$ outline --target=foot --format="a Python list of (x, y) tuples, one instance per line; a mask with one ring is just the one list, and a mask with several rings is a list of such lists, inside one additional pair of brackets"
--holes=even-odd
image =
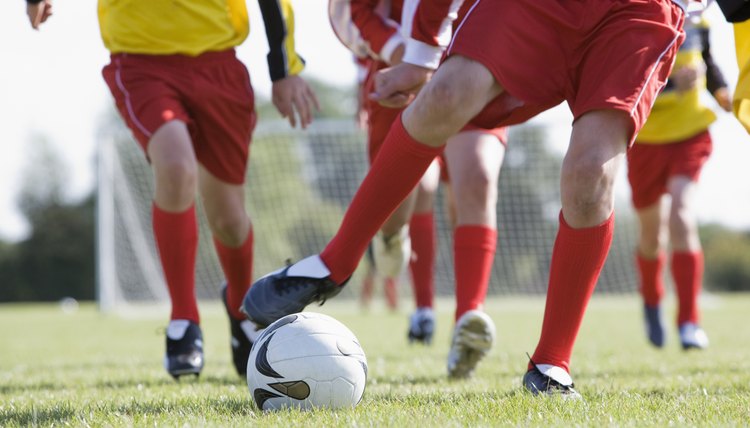
[(566, 399), (580, 399), (583, 397), (574, 389), (574, 385), (571, 377), (567, 371), (560, 367), (547, 364), (541, 364), (537, 365), (532, 362), (533, 366), (524, 376), (522, 381), (525, 388), (534, 395), (550, 395), (548, 396), (558, 395)]
[(447, 366), (449, 377), (458, 379), (471, 377), (479, 361), (487, 355), (493, 344), (495, 336), (495, 326), (490, 317), (480, 310), (471, 310), (462, 315), (456, 324), (453, 334), (451, 347), (448, 355)]
[(244, 298), (241, 310), (247, 315), (249, 320), (261, 327), (265, 327), (277, 320), (287, 315), (300, 312), (310, 303), (318, 302), (322, 305), (326, 300), (338, 294), (341, 290), (344, 284), (338, 285), (329, 278), (330, 273), (318, 255), (308, 257), (296, 263), (262, 277), (253, 284)]
[(167, 328), (166, 335), (166, 353), (164, 361), (164, 365), (169, 374), (176, 379), (183, 375), (193, 374), (197, 376), (199, 375), (204, 365), (204, 360), (202, 334), (200, 327), (194, 322), (187, 320), (171, 320)]
[(684, 350), (695, 349), (704, 349), (708, 347), (709, 341), (705, 331), (696, 324), (691, 322), (687, 322), (679, 325), (679, 334), (682, 346)]
[(386, 236), (380, 231), (372, 240), (374, 264), (376, 269), (381, 276), (388, 278), (398, 278), (407, 267), (411, 257), (411, 246), (408, 226), (404, 225), (399, 231), (392, 235)]
[(665, 330), (661, 314), (661, 305), (652, 306), (644, 304), (644, 315), (647, 337), (651, 344), (658, 348), (663, 347), (665, 340)]
[(417, 342), (421, 342), (425, 344), (430, 344), (434, 333), (435, 323), (435, 319), (433, 309), (428, 307), (417, 308), (417, 309), (410, 317), (408, 337), (410, 343)]
[(222, 288), (222, 299), (229, 319), (230, 327), (230, 341), (233, 363), (237, 372), (241, 376), (245, 376), (247, 371), (247, 364), (253, 343), (261, 333), (263, 329), (258, 329), (256, 325), (246, 319), (239, 320), (232, 317), (227, 301), (227, 286), (225, 283)]

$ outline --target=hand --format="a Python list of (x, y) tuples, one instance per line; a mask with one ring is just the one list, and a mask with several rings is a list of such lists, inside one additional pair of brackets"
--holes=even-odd
[(357, 109), (355, 119), (358, 127), (363, 130), (367, 129), (369, 120), (368, 113), (366, 107), (365, 90), (365, 86), (363, 83), (359, 83), (357, 91)]
[(675, 89), (679, 92), (684, 92), (694, 88), (697, 84), (699, 76), (699, 72), (697, 68), (692, 66), (684, 66), (674, 70), (668, 78), (673, 82)]
[(27, 3), (27, 15), (29, 19), (31, 25), (33, 29), (38, 30), (40, 25), (45, 22), (52, 14), (52, 0), (43, 0), (37, 4)]
[(722, 109), (728, 112), (732, 112), (732, 98), (727, 87), (723, 87), (716, 90), (713, 95), (715, 99), (719, 105)]
[(272, 89), (272, 102), (282, 116), (288, 119), (291, 126), (296, 128), (296, 116), (298, 114), (301, 128), (304, 129), (312, 122), (313, 116), (313, 109), (320, 111), (319, 103), (315, 94), (308, 84), (300, 76), (292, 75), (273, 82)]
[(424, 84), (428, 81), (432, 74), (433, 70), (407, 63), (400, 64), (380, 71), (375, 75), (375, 92), (370, 94), (370, 99), (377, 101), (382, 105), (386, 107), (397, 108), (403, 107), (410, 103)]

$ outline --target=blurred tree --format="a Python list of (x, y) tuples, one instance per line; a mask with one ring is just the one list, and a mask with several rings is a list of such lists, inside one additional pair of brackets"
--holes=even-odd
[(702, 226), (700, 231), (705, 257), (705, 283), (707, 289), (717, 291), (750, 291), (750, 234), (733, 231), (719, 225)]
[(42, 137), (36, 137), (31, 140), (28, 162), (23, 175), (23, 185), (18, 198), (19, 208), (31, 226), (31, 233), (27, 238), (13, 245), (5, 244), (0, 247), (0, 276), (4, 285), (0, 289), (0, 301), (53, 301), (69, 296), (78, 299), (93, 299), (95, 278), (94, 239), (94, 201), (92, 195), (80, 202), (68, 203), (65, 191), (68, 180), (67, 168), (58, 153), (53, 150), (48, 140)]

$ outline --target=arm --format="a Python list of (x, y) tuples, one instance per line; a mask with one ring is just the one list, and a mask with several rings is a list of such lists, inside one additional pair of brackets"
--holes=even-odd
[(456, 17), (463, 0), (429, 0), (425, 1), (413, 0), (406, 0), (403, 7), (402, 24), (402, 32), (408, 36), (406, 43), (406, 52), (403, 61), (426, 68), (436, 69), (444, 51), (450, 41), (452, 33), (452, 24)]
[(406, 46), (402, 64), (379, 72), (375, 80), (375, 92), (370, 95), (371, 99), (375, 100), (388, 107), (402, 107), (409, 103), (421, 88), (429, 79), (439, 64), (445, 49), (450, 41), (453, 21), (456, 17), (463, 0), (428, 0), (420, 2), (416, 0), (406, 0), (403, 7), (402, 22), (402, 34), (407, 35)]
[(728, 22), (734, 22), (734, 23), (746, 21), (750, 16), (750, 4), (745, 0), (715, 0), (724, 14)]
[(404, 42), (403, 38), (399, 32), (399, 24), (385, 17), (378, 10), (378, 6), (382, 3), (378, 0), (330, 0), (328, 9), (330, 22), (335, 33), (341, 42), (359, 58), (371, 58), (391, 63), (400, 58), (394, 54)]
[(270, 50), (267, 59), (272, 82), (272, 102), (282, 116), (288, 119), (291, 126), (296, 126), (296, 115), (299, 116), (300, 124), (303, 129), (312, 122), (312, 108), (320, 108), (315, 94), (305, 81), (298, 75), (304, 67), (304, 60), (296, 54), (293, 36), (294, 28), (294, 14), (289, 0), (259, 0), (260, 8), (263, 18)]
[(713, 59), (710, 47), (709, 28), (707, 24), (700, 29), (703, 49), (701, 54), (706, 67), (706, 85), (708, 90), (714, 97), (723, 110), (727, 111), (731, 111), (731, 97), (728, 90), (727, 84), (720, 69)]
[(33, 29), (38, 30), (40, 25), (45, 22), (52, 14), (52, 0), (27, 0), (27, 15)]

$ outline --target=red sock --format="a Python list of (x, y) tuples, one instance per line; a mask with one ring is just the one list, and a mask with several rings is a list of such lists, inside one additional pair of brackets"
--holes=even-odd
[(246, 317), (239, 309), (252, 281), (253, 259), (253, 244), (254, 238), (252, 226), (251, 226), (245, 241), (241, 246), (233, 248), (226, 246), (214, 237), (214, 245), (224, 273), (227, 281), (227, 304), (231, 316), (235, 319), (244, 320)]
[(549, 284), (541, 336), (540, 341), (532, 359), (535, 364), (549, 364), (561, 367), (568, 371), (573, 347), (587, 306), (612, 243), (614, 226), (614, 213), (602, 224), (589, 228), (573, 229), (565, 221), (561, 213), (559, 219), (560, 224), (552, 255)]
[(637, 266), (641, 281), (640, 286), (640, 292), (646, 305), (653, 307), (658, 306), (660, 303), (665, 291), (663, 277), (662, 273), (665, 262), (665, 254), (660, 252), (655, 259), (650, 259), (643, 257), (640, 253), (636, 253)]
[(485, 300), (497, 243), (497, 230), (481, 225), (463, 225), (456, 228), (454, 232), (454, 257), (456, 288), (456, 308), (455, 319), (457, 320), (467, 311), (479, 308)]
[(339, 230), (320, 255), (321, 258), (331, 273), (330, 278), (337, 283), (342, 283), (354, 272), (369, 243), (383, 223), (414, 188), (435, 157), (441, 153), (444, 146), (434, 148), (414, 140), (406, 131), (399, 116), (392, 126), (367, 175), (359, 188), (346, 212)]
[(435, 237), (434, 216), (432, 212), (427, 212), (423, 213), (416, 213), (411, 218), (409, 228), (413, 256), (410, 262), (410, 268), (415, 298), (416, 307), (433, 307), (434, 291), (433, 289), (435, 253)]
[(186, 319), (199, 324), (199, 316), (195, 291), (195, 263), (198, 240), (197, 224), (194, 205), (183, 212), (175, 213), (164, 211), (154, 203), (152, 206), (153, 228), (166, 283), (169, 291), (172, 307), (170, 319)]
[(700, 319), (700, 313), (698, 305), (698, 300), (702, 287), (702, 281), (704, 266), (704, 261), (703, 252), (699, 250), (695, 252), (672, 252), (671, 269), (679, 302), (678, 317), (678, 325), (687, 322), (699, 323)]

